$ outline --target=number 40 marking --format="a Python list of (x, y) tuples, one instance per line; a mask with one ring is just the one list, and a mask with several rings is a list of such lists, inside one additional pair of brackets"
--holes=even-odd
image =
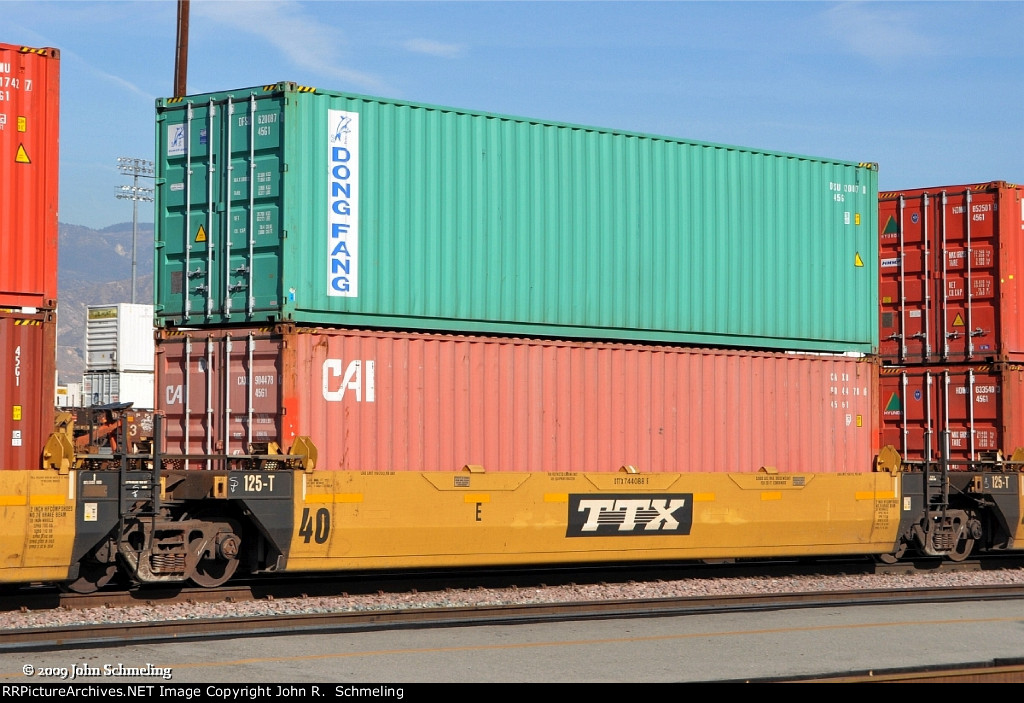
[(303, 542), (309, 544), (311, 536), (317, 544), (324, 544), (328, 539), (330, 531), (330, 512), (325, 508), (319, 508), (316, 512), (315, 519), (310, 517), (310, 508), (304, 508), (300, 523), (298, 535), (303, 537)]

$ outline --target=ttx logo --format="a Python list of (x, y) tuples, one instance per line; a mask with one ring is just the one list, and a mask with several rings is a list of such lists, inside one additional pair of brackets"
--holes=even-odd
[(692, 494), (672, 494), (663, 496), (643, 497), (635, 495), (603, 495), (599, 497), (575, 495), (570, 495), (567, 537), (599, 536), (676, 535), (688, 535), (692, 526)]

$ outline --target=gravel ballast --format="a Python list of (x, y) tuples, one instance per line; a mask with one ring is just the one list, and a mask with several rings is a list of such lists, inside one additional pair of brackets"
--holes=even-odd
[(981, 571), (939, 573), (731, 578), (690, 578), (682, 580), (557, 586), (546, 587), (451, 589), (440, 591), (275, 599), (238, 602), (152, 604), (115, 607), (9, 612), (2, 613), (0, 629), (42, 628), (94, 624), (116, 624), (175, 621), (179, 620), (386, 610), (618, 600), (624, 600), (776, 593), (809, 593), (826, 591), (910, 589), (1024, 584), (1024, 568)]

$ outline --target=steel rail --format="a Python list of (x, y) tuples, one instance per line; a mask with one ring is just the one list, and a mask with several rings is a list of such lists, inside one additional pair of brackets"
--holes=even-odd
[(778, 610), (783, 609), (903, 603), (943, 603), (965, 601), (1024, 599), (1024, 584), (950, 588), (837, 591), (667, 598), (471, 606), (467, 607), (419, 607), (355, 610), (306, 614), (259, 615), (242, 617), (197, 618), (112, 624), (86, 624), (55, 627), (11, 629), (0, 630), (0, 652), (20, 650), (62, 650), (189, 639), (210, 639), (254, 636), (338, 633), (344, 632), (547, 622), (565, 622), (593, 619), (681, 616), (685, 615)]

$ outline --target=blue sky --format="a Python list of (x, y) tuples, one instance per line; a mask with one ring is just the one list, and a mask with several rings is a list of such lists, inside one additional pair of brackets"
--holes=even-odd
[[(738, 2), (549, 2), (515, 2), (191, 0), (187, 92), (202, 93), (286, 81), (375, 96), (846, 160), (878, 162), (881, 191), (991, 181), (1024, 182), (1024, 2)], [(131, 203), (115, 198), (115, 189), (128, 180), (117, 171), (117, 156), (153, 159), (155, 99), (173, 95), (177, 0), (94, 2), (0, 0), (0, 42), (60, 48), (62, 68), (60, 221), (97, 228), (131, 220)], [(152, 221), (152, 205), (141, 206), (140, 221)]]

